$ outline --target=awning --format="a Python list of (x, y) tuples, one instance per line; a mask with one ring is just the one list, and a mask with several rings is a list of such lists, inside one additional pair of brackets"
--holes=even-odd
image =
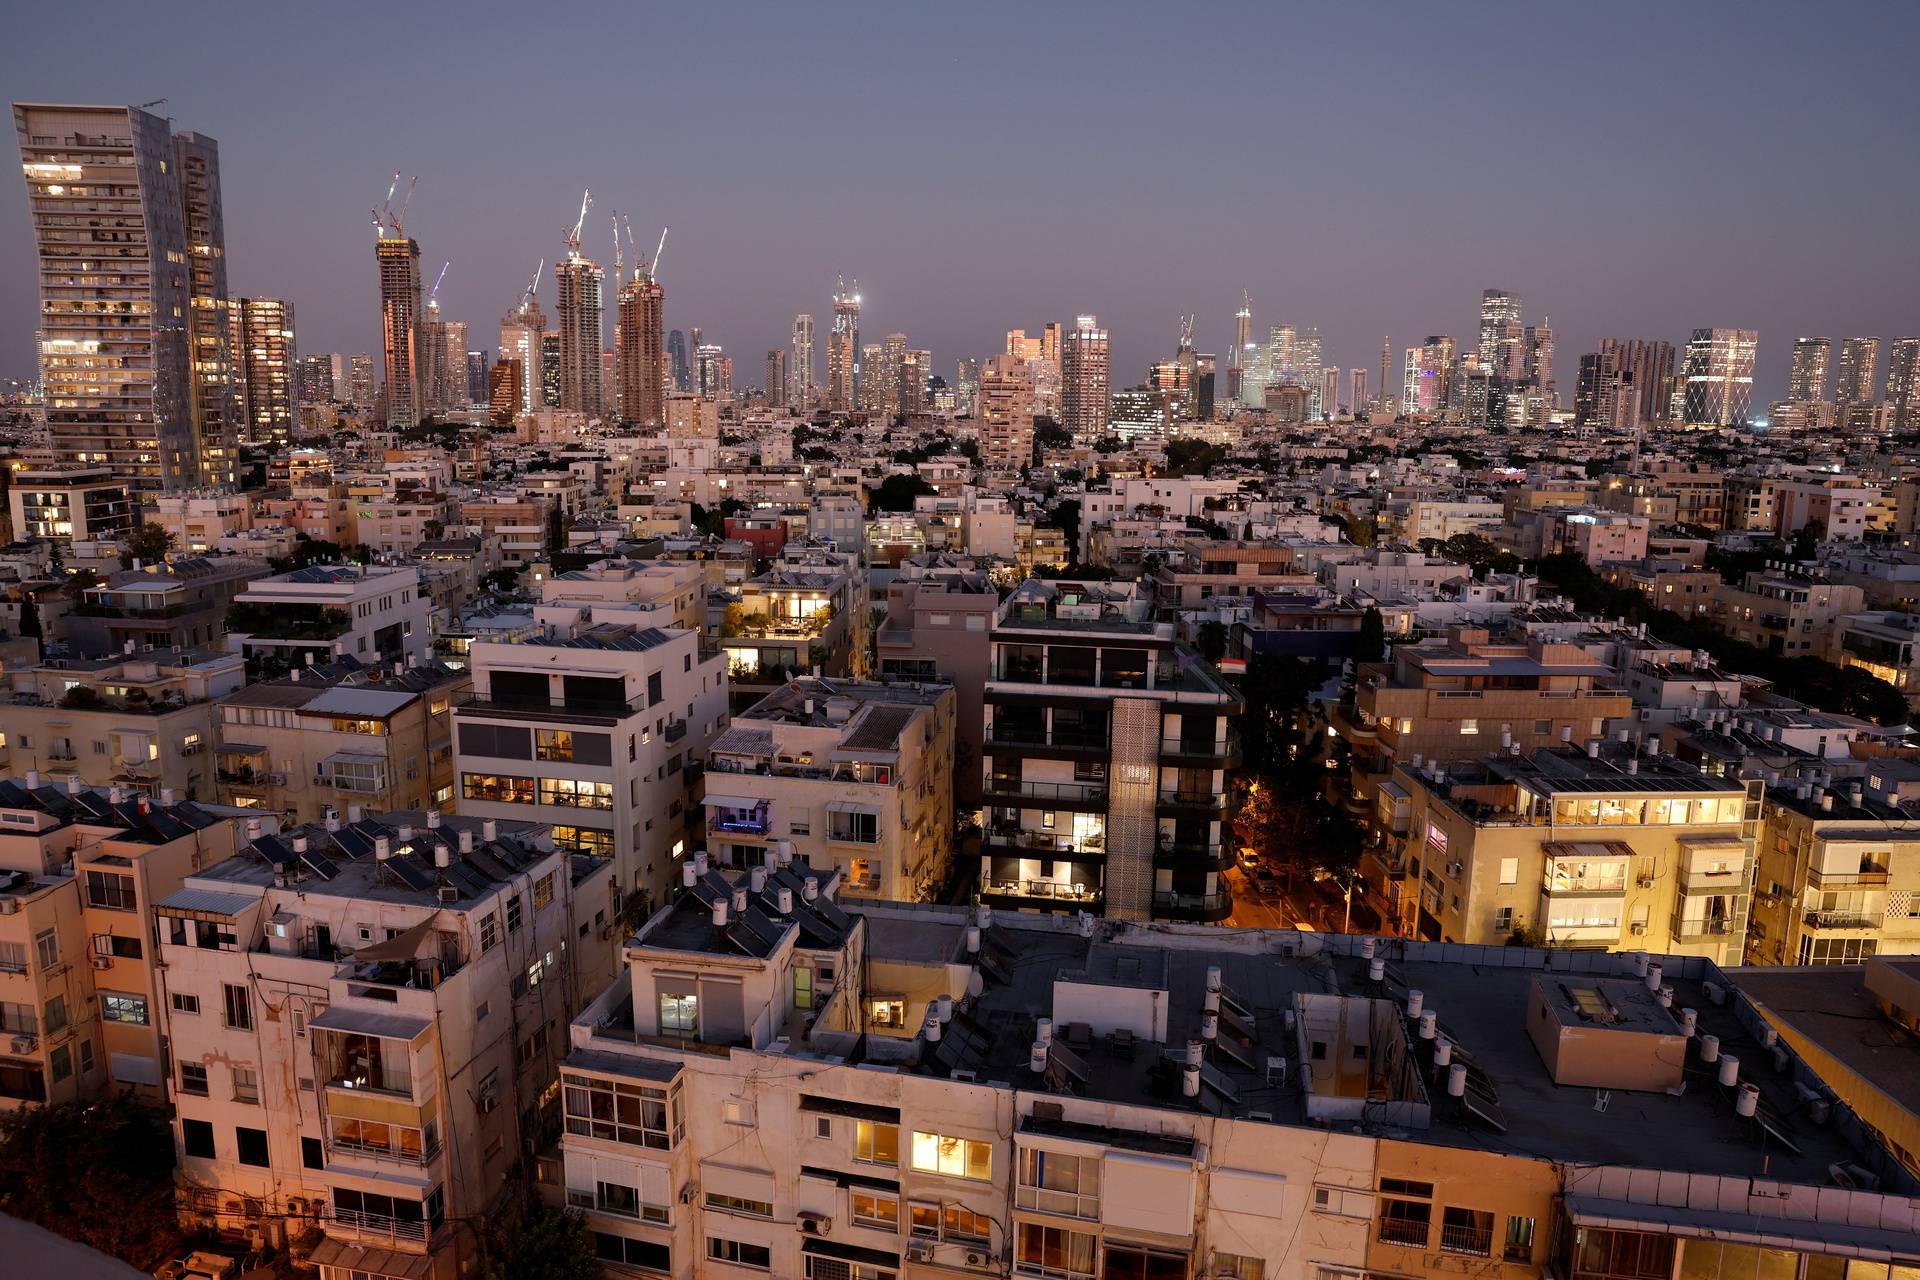
[(799, 1107), (800, 1111), (832, 1115), (875, 1122), (897, 1124), (901, 1121), (899, 1108), (871, 1104), (819, 1095), (803, 1094), (800, 1099)]
[(1834, 1222), (1759, 1216), (1745, 1213), (1633, 1203), (1582, 1195), (1565, 1196), (1568, 1218), (1577, 1226), (1634, 1231), (1650, 1231), (1681, 1237), (1735, 1242), (1777, 1249), (1812, 1252), (1878, 1261), (1911, 1260), (1920, 1250), (1912, 1233)]
[(417, 957), (419, 947), (431, 934), (436, 917), (430, 916), (417, 925), (407, 929), (380, 943), (360, 948), (351, 953), (355, 962), (382, 962), (413, 959)]
[(230, 919), (261, 902), (262, 896), (230, 893), (198, 888), (182, 888), (154, 905), (158, 914), (190, 918), (208, 916)]
[(877, 805), (846, 801), (830, 801), (824, 807), (826, 811), (836, 813), (854, 813), (865, 814), (878, 817), (881, 811)]
[(217, 748), (216, 754), (239, 756), (256, 756), (265, 754), (266, 750), (265, 746), (239, 743), (226, 743)]
[(380, 765), (385, 763), (387, 758), (383, 755), (340, 751), (325, 757), (323, 763), (339, 763)]
[(897, 1270), (899, 1266), (899, 1254), (846, 1244), (837, 1241), (809, 1237), (802, 1242), (803, 1253), (861, 1263)]
[(751, 809), (768, 803), (767, 798), (753, 798), (723, 795), (708, 795), (702, 800), (703, 805), (739, 809)]
[(411, 1041), (431, 1026), (428, 1019), (393, 1013), (380, 1013), (334, 1004), (311, 1019), (309, 1025), (314, 1028)]
[(434, 1267), (434, 1255), (408, 1253), (353, 1244), (327, 1237), (313, 1249), (308, 1261), (316, 1265), (332, 1267), (350, 1271), (364, 1271), (396, 1280), (424, 1280), (432, 1274)]

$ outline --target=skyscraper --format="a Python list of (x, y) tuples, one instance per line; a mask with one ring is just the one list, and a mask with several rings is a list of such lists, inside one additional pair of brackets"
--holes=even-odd
[(1293, 341), (1293, 370), (1297, 375), (1299, 383), (1309, 391), (1311, 417), (1330, 417), (1333, 410), (1322, 401), (1322, 338), (1317, 327), (1310, 326), (1296, 332)]
[(1793, 345), (1789, 374), (1788, 401), (1802, 405), (1810, 405), (1826, 401), (1831, 341), (1825, 337), (1801, 337)]
[(1835, 400), (1837, 419), (1843, 421), (1848, 409), (1853, 405), (1873, 402), (1876, 383), (1880, 340), (1876, 337), (1847, 338), (1842, 346), (1837, 365)]
[(1000, 354), (989, 358), (979, 374), (979, 441), (982, 466), (992, 469), (1020, 469), (1028, 465), (1032, 456), (1034, 416), (1031, 362), (1015, 356)]
[(488, 363), (485, 351), (470, 350), (465, 353), (466, 369), (467, 400), (469, 404), (484, 405), (489, 401), (487, 381)]
[(692, 374), (685, 334), (679, 328), (668, 332), (667, 350), (674, 390), (684, 392), (692, 389)]
[(1611, 340), (1603, 340), (1598, 351), (1581, 356), (1574, 405), (1576, 429), (1624, 429), (1634, 426), (1638, 410), (1637, 390), (1623, 373), (1621, 345)]
[[(519, 307), (502, 318), (500, 326), (499, 357), (518, 370), (509, 388), (514, 401), (513, 414), (529, 412), (543, 405), (543, 345), (546, 321), (531, 287), (522, 296)], [(489, 385), (490, 404), (494, 399), (493, 392), (500, 385), (497, 380)], [(502, 407), (495, 404), (496, 413)]]
[(851, 291), (842, 283), (833, 297), (834, 319), (829, 338), (827, 365), (827, 407), (834, 412), (851, 412), (859, 405), (860, 359), (860, 297), (856, 281)]
[(549, 330), (541, 335), (540, 390), (541, 404), (546, 407), (561, 407), (561, 340), (557, 330)]
[[(442, 319), (436, 297), (429, 293), (424, 304), (424, 312), (417, 326), (414, 341), (419, 406), (423, 415), (437, 414), (464, 402), (464, 377), (465, 325), (457, 325), (457, 349), (453, 344), (453, 327)], [(462, 388), (457, 395), (455, 388), (456, 377)]]
[(241, 322), (241, 340), (236, 349), (236, 361), (246, 407), (246, 439), (284, 442), (291, 435), (297, 419), (301, 393), (296, 384), (297, 349), (293, 306), (287, 301), (268, 298), (248, 298), (237, 300), (236, 310)]
[[(1657, 340), (1633, 340), (1617, 344), (1621, 352), (1620, 364), (1622, 379), (1633, 388), (1635, 425), (1671, 419), (1675, 387), (1679, 385), (1675, 377), (1675, 349), (1671, 343)], [(1603, 347), (1614, 340), (1603, 340)]]
[(1249, 297), (1243, 291), (1243, 306), (1235, 314), (1235, 336), (1230, 355), (1227, 373), (1227, 398), (1237, 404), (1241, 399), (1244, 379), (1245, 363), (1245, 353), (1251, 344), (1252, 320)]
[(560, 346), (560, 407), (594, 418), (603, 416), (603, 394), (601, 368), (604, 269), (581, 253), (577, 238), (570, 238), (567, 255), (556, 264), (557, 318)]
[(421, 318), (421, 287), (418, 245), (397, 226), (382, 223), (375, 250), (380, 276), (382, 340), (386, 380), (386, 424), (390, 430), (405, 430), (418, 424), (421, 406), (417, 373), (416, 330)]
[(1439, 412), (1456, 405), (1456, 367), (1458, 351), (1456, 340), (1447, 335), (1429, 335), (1423, 345), (1420, 364), (1422, 412)]
[(806, 312), (795, 316), (792, 328), (790, 373), (789, 378), (791, 401), (794, 407), (803, 410), (810, 407), (814, 385), (815, 362), (814, 351), (814, 317)]
[(329, 402), (334, 396), (334, 387), (332, 375), (332, 358), (325, 355), (311, 355), (299, 358), (298, 398), (300, 402), (317, 404)]
[(1554, 348), (1554, 334), (1549, 322), (1544, 319), (1539, 325), (1527, 326), (1525, 332), (1525, 356), (1523, 372), (1524, 379), (1536, 387), (1549, 407), (1557, 404), (1557, 389), (1553, 370)]
[(1366, 412), (1367, 398), (1367, 369), (1362, 366), (1355, 366), (1349, 372), (1350, 385), (1349, 396), (1349, 410), (1356, 418)]
[(733, 392), (732, 362), (720, 345), (703, 343), (698, 346), (695, 353), (697, 389), (702, 396), (723, 403), (731, 399)]
[(1522, 350), (1524, 335), (1521, 314), (1521, 298), (1516, 294), (1503, 289), (1491, 288), (1483, 291), (1480, 313), (1479, 347), (1481, 364), (1497, 376), (1517, 380), (1522, 374)]
[(1390, 396), (1391, 380), (1391, 351), (1390, 336), (1384, 336), (1381, 351), (1379, 385), (1379, 394), (1384, 400)]
[(1891, 428), (1896, 431), (1920, 429), (1920, 337), (1901, 337), (1893, 340), (1890, 347), (1886, 397)]
[(775, 406), (787, 404), (789, 395), (788, 354), (785, 349), (775, 348), (767, 351), (763, 391), (767, 404)]
[[(14, 113), (39, 263), (39, 371), (46, 398), (48, 431), (53, 451), (65, 460), (106, 463), (135, 487), (152, 489), (231, 483), (235, 396), (230, 356), (217, 144), (195, 133), (172, 134), (167, 120), (136, 108), (15, 103)], [(93, 275), (86, 259), (111, 254)]]
[(1061, 357), (1062, 377), (1060, 422), (1078, 444), (1087, 444), (1107, 436), (1110, 386), (1110, 345), (1108, 332), (1100, 327), (1096, 315), (1077, 316), (1074, 327), (1063, 334)]
[(1687, 347), (1684, 374), (1683, 418), (1688, 425), (1745, 428), (1749, 421), (1757, 331), (1726, 328), (1695, 328)]
[(644, 261), (634, 267), (632, 279), (618, 286), (616, 333), (617, 380), (620, 391), (620, 411), (625, 420), (656, 428), (664, 424), (665, 390), (661, 383), (664, 291)]
[(1319, 404), (1322, 418), (1330, 418), (1339, 414), (1340, 377), (1342, 370), (1337, 366), (1327, 366), (1321, 370), (1319, 393)]
[(356, 353), (348, 356), (348, 383), (350, 403), (359, 411), (363, 413), (370, 411), (376, 400), (374, 357), (370, 354)]

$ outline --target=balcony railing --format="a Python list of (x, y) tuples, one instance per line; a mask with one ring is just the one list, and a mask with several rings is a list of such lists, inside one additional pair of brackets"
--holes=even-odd
[(1107, 789), (1105, 782), (1035, 782), (995, 777), (988, 779), (985, 788), (987, 795), (995, 797), (1017, 797), (1042, 801), (1101, 802), (1106, 799)]
[(1039, 880), (994, 880), (989, 878), (982, 881), (982, 893), (1075, 902), (1082, 904), (1097, 902), (1100, 897), (1099, 885), (1065, 884), (1057, 881)]
[(1159, 804), (1163, 806), (1194, 809), (1215, 810), (1222, 804), (1223, 796), (1217, 791), (1178, 787), (1159, 789)]
[(1805, 913), (1805, 923), (1807, 927), (1821, 929), (1876, 929), (1881, 927), (1884, 921), (1884, 913), (1844, 910), (1813, 910)]
[(1099, 1194), (1081, 1194), (1022, 1184), (1016, 1186), (1016, 1208), (1093, 1221), (1099, 1221)]
[(1056, 728), (1050, 736), (1044, 730), (996, 724), (988, 731), (987, 747), (1043, 747), (1081, 749), (1105, 749), (1108, 745), (1108, 735), (1105, 730), (1095, 731)]
[(1230, 911), (1232, 906), (1232, 894), (1222, 891), (1194, 894), (1165, 891), (1154, 891), (1153, 906), (1156, 911), (1204, 914)]
[(1442, 1224), (1439, 1249), (1444, 1252), (1484, 1257), (1490, 1256), (1492, 1243), (1492, 1226), (1473, 1226)]
[(1381, 1243), (1424, 1248), (1429, 1238), (1429, 1223), (1392, 1219), (1382, 1219), (1379, 1224), (1378, 1239)]
[(476, 690), (464, 690), (454, 695), (454, 704), (481, 714), (503, 713), (572, 714), (595, 717), (622, 717), (646, 709), (646, 696), (640, 695), (624, 700), (608, 698), (546, 698), (508, 694), (498, 696)]
[(1684, 941), (1706, 938), (1732, 936), (1736, 930), (1735, 922), (1727, 919), (1701, 919), (1699, 920), (1683, 920), (1676, 923), (1673, 930), (1676, 937)]
[(1161, 756), (1177, 756), (1200, 757), (1216, 760), (1222, 760), (1229, 756), (1232, 750), (1231, 742), (1217, 742), (1212, 739), (1196, 740), (1174, 736), (1162, 738), (1159, 749)]
[(1889, 880), (1889, 871), (1882, 868), (1864, 868), (1854, 871), (1827, 871), (1814, 867), (1809, 869), (1809, 883), (1815, 887), (1830, 888), (1885, 886)]
[(418, 1149), (409, 1151), (387, 1144), (372, 1144), (336, 1137), (329, 1140), (329, 1146), (333, 1150), (353, 1155), (384, 1159), (412, 1165), (423, 1165), (437, 1158), (442, 1148), (437, 1141)]
[(389, 1239), (424, 1243), (429, 1237), (429, 1224), (422, 1220), (398, 1218), (394, 1216), (347, 1209), (334, 1209), (331, 1220), (347, 1230), (363, 1236), (370, 1235)]

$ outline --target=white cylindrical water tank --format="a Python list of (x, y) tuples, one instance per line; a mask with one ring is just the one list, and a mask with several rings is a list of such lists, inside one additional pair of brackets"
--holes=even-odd
[(1739, 1074), (1739, 1060), (1737, 1056), (1730, 1054), (1720, 1056), (1718, 1067), (1718, 1080), (1721, 1085), (1729, 1087), (1733, 1086), (1737, 1083)]
[(1217, 1013), (1220, 1007), (1220, 993), (1216, 991), (1208, 991), (1203, 993), (1203, 1011)]
[(1691, 1038), (1696, 1034), (1697, 1020), (1697, 1011), (1691, 1008), (1681, 1008), (1679, 1015), (1680, 1025), (1684, 1036)]
[(727, 900), (723, 898), (715, 901), (712, 908), (712, 922), (715, 928), (726, 928), (729, 918), (729, 905)]
[(734, 886), (730, 893), (732, 909), (737, 913), (744, 913), (748, 904), (748, 890), (743, 886)]
[(790, 915), (793, 910), (793, 899), (791, 887), (781, 886), (776, 891), (777, 908), (782, 915)]
[(1030, 1058), (1029, 1062), (1030, 1070), (1035, 1074), (1045, 1074), (1048, 1065), (1049, 1047), (1045, 1042), (1036, 1041), (1030, 1047)]
[(1453, 1063), (1449, 1069), (1447, 1089), (1450, 1096), (1457, 1098), (1465, 1097), (1468, 1072), (1465, 1063)]
[(1426, 1040), (1433, 1040), (1437, 1038), (1437, 1012), (1429, 1010), (1422, 1012), (1419, 1021), (1419, 1037)]
[(1197, 1067), (1205, 1061), (1205, 1043), (1200, 1040), (1190, 1040), (1186, 1047), (1186, 1061), (1188, 1065)]
[(1643, 979), (1647, 976), (1650, 960), (1648, 953), (1642, 951), (1633, 953), (1632, 960), (1634, 972), (1636, 976)]
[(943, 1024), (951, 1021), (954, 1011), (954, 1000), (950, 995), (942, 994), (933, 1002), (935, 1015)]
[(929, 1042), (938, 1042), (942, 1035), (942, 1025), (937, 1019), (930, 1017), (923, 1022), (922, 1036)]
[(991, 927), (993, 916), (992, 908), (987, 905), (982, 905), (977, 908), (976, 915), (976, 925), (984, 931)]
[(1217, 992), (1223, 989), (1222, 969), (1218, 966), (1209, 966), (1206, 972), (1206, 991)]
[(1409, 1019), (1417, 1018), (1421, 1015), (1424, 1005), (1424, 996), (1422, 991), (1418, 989), (1411, 989), (1407, 992), (1406, 1001), (1406, 1013)]
[(487, 843), (492, 843), (498, 840), (499, 832), (497, 819), (488, 818), (483, 821), (482, 828), (482, 840)]
[(1037, 1042), (1049, 1045), (1053, 1037), (1053, 1020), (1049, 1018), (1037, 1018), (1035, 1037)]
[(695, 870), (696, 878), (705, 878), (709, 868), (709, 861), (707, 852), (703, 850), (695, 853), (693, 859), (693, 863)]
[(1376, 941), (1374, 937), (1369, 936), (1362, 939), (1362, 956), (1371, 961), (1376, 955)]
[(444, 844), (436, 844), (434, 851), (434, 863), (437, 868), (446, 868), (450, 867), (452, 856), (452, 851), (450, 847)]
[(749, 881), (752, 893), (757, 894), (764, 892), (767, 880), (768, 868), (764, 865), (752, 867), (749, 874)]
[(1711, 1064), (1719, 1059), (1720, 1039), (1714, 1034), (1702, 1034), (1699, 1038), (1699, 1050), (1701, 1061)]
[(388, 837), (382, 836), (375, 839), (375, 853), (376, 861), (383, 862), (391, 858), (391, 845)]
[(1645, 982), (1647, 989), (1651, 992), (1658, 992), (1663, 980), (1663, 966), (1658, 963), (1650, 963), (1647, 968)]
[[(979, 953), (981, 946), (981, 931), (978, 925), (969, 925), (966, 930), (966, 949), (969, 955), (975, 955)], [(782, 893), (786, 895), (789, 891), (783, 889)], [(783, 906), (783, 910), (790, 909)]]
[(463, 829), (458, 832), (458, 840), (459, 850), (462, 855), (471, 854), (474, 848), (474, 836), (471, 830)]
[(1199, 1065), (1190, 1063), (1184, 1066), (1182, 1076), (1182, 1085), (1183, 1095), (1189, 1098), (1197, 1098), (1200, 1092), (1201, 1072)]
[(1452, 1059), (1452, 1043), (1447, 1039), (1443, 1037), (1435, 1040), (1433, 1055), (1433, 1061), (1436, 1068), (1449, 1065)]
[(682, 863), (682, 879), (683, 887), (692, 887), (696, 880), (696, 866), (692, 861)]
[(1669, 984), (1664, 984), (1658, 989), (1657, 998), (1661, 1007), (1670, 1009), (1674, 999), (1674, 988)]
[(1759, 1089), (1748, 1082), (1739, 1086), (1735, 1101), (1736, 1114), (1750, 1118), (1756, 1115), (1760, 1093)]
[(1377, 957), (1369, 961), (1368, 977), (1372, 982), (1380, 982), (1384, 980), (1385, 974), (1385, 960)]
[(1219, 1015), (1212, 1013), (1203, 1013), (1200, 1022), (1200, 1034), (1203, 1040), (1212, 1041), (1217, 1038)]
[(819, 883), (817, 877), (809, 876), (803, 882), (802, 894), (805, 901), (810, 902), (817, 901), (819, 894)]

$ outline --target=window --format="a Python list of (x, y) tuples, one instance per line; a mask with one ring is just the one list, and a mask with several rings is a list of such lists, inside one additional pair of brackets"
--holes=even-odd
[(183, 1094), (206, 1097), (209, 1093), (207, 1071), (203, 1064), (183, 1063), (180, 1066), (180, 1089)]
[(535, 882), (534, 889), (534, 908), (536, 912), (550, 905), (553, 900), (555, 873), (550, 872)]
[(319, 1138), (303, 1136), (301, 1140), (302, 1166), (308, 1169), (325, 1169), (324, 1145)]
[(1494, 929), (1496, 933), (1511, 933), (1514, 927), (1514, 921), (1515, 909), (1511, 907), (1501, 907), (1496, 912), (1495, 916)]
[(462, 773), (462, 794), (465, 799), (514, 804), (532, 804), (535, 800), (534, 778), (522, 776)]
[(1019, 1269), (1063, 1280), (1094, 1276), (1095, 1238), (1091, 1235), (1066, 1229), (1027, 1222), (1017, 1224), (1015, 1260)]
[(659, 998), (659, 1035), (695, 1038), (698, 1028), (698, 997), (694, 994), (660, 993)]
[(506, 914), (507, 930), (510, 935), (518, 932), (522, 926), (524, 910), (522, 897), (516, 893), (508, 897), (506, 904)]
[(223, 984), (224, 1011), (223, 1020), (225, 1026), (236, 1029), (251, 1029), (252, 1021), (249, 994), (245, 985)]
[(666, 1151), (685, 1134), (679, 1091), (622, 1082), (617, 1083), (566, 1072), (562, 1079), (566, 1129), (569, 1133)]
[(770, 1270), (771, 1260), (770, 1249), (765, 1246), (757, 1245), (710, 1236), (707, 1240), (707, 1256), (712, 1260), (760, 1270)]
[(1507, 1262), (1531, 1263), (1535, 1233), (1535, 1219), (1531, 1217), (1508, 1216), (1503, 1256)]
[(899, 1201), (896, 1196), (883, 1193), (855, 1190), (850, 1193), (850, 1211), (853, 1222), (858, 1225), (881, 1228), (890, 1231), (897, 1231), (899, 1224)]
[(565, 778), (551, 778), (541, 777), (538, 784), (538, 802), (543, 805), (578, 808), (609, 809), (613, 807), (613, 784), (609, 782), (598, 782)]
[(1020, 1208), (1091, 1220), (1099, 1219), (1100, 1163), (1098, 1157), (1072, 1155), (1032, 1148), (1021, 1149), (1016, 1204)]
[(68, 1045), (61, 1045), (54, 1048), (49, 1055), (49, 1064), (53, 1081), (57, 1082), (64, 1081), (72, 1075), (72, 1055)]
[(670, 1248), (666, 1245), (599, 1232), (593, 1233), (596, 1255), (600, 1260), (652, 1271), (671, 1272)]
[(1461, 735), (1466, 736), (1478, 735), (1479, 731), (1478, 719), (1466, 718), (1459, 721), (1459, 731)]
[(108, 910), (133, 911), (137, 909), (134, 878), (129, 875), (89, 869), (84, 873), (87, 906)]
[(1491, 1252), (1494, 1219), (1492, 1213), (1451, 1206), (1443, 1208), (1440, 1247), (1443, 1252), (1482, 1257), (1489, 1256)]
[(232, 1071), (233, 1094), (235, 1101), (256, 1105), (259, 1101), (258, 1074), (250, 1068), (234, 1067)]
[(1431, 1203), (1382, 1197), (1378, 1238), (1381, 1243), (1425, 1248), (1428, 1242), (1432, 1208)]
[(574, 744), (572, 731), (536, 729), (534, 733), (534, 750), (536, 759), (548, 761), (569, 762), (574, 761)]
[(196, 1015), (200, 1012), (200, 1002), (197, 995), (177, 992), (170, 994), (170, 1009), (176, 1013)]
[(102, 1016), (104, 1020), (134, 1025), (147, 1025), (149, 1021), (148, 1002), (145, 997), (133, 994), (102, 991), (100, 995)]
[(68, 1014), (64, 995), (55, 995), (48, 1000), (43, 1013), (43, 1021), (47, 1036), (53, 1036), (65, 1029), (68, 1024)]
[(953, 1242), (985, 1244), (991, 1239), (991, 1220), (988, 1216), (956, 1204), (948, 1204), (943, 1207), (941, 1217), (941, 1227), (943, 1238)]
[(270, 1161), (267, 1135), (264, 1130), (245, 1127), (236, 1127), (238, 1158), (241, 1163), (258, 1167), (270, 1167)]
[(830, 1118), (822, 1116), (815, 1119), (815, 1137), (819, 1139), (828, 1140), (832, 1139), (832, 1122)]
[(1500, 875), (1499, 884), (1504, 885), (1513, 885), (1518, 883), (1519, 860), (1515, 858), (1503, 858), (1500, 862)]
[(752, 1102), (739, 1099), (726, 1099), (723, 1104), (723, 1119), (727, 1124), (752, 1128), (755, 1122), (755, 1110)]
[(884, 997), (870, 1000), (870, 1026), (882, 1028), (904, 1028), (906, 1024), (904, 999)]
[(499, 945), (500, 939), (500, 925), (498, 912), (490, 912), (481, 917), (479, 932), (481, 949), (483, 953)]
[(35, 934), (35, 944), (37, 964), (41, 970), (51, 969), (60, 963), (61, 954), (57, 930), (51, 928)]
[(1235, 1280), (1263, 1280), (1264, 1263), (1262, 1258), (1214, 1251), (1209, 1274), (1214, 1277)]
[(142, 939), (138, 937), (113, 934), (97, 937), (99, 953), (119, 958), (142, 959), (144, 954)]
[(1110, 1240), (1105, 1245), (1101, 1280), (1185, 1280), (1188, 1267), (1187, 1254)]
[(894, 1166), (898, 1165), (898, 1125), (889, 1123), (858, 1120), (855, 1124), (855, 1160), (864, 1163)]
[(987, 1143), (915, 1130), (912, 1142), (912, 1166), (915, 1170), (962, 1178), (985, 1181), (991, 1179), (991, 1148)]
[(596, 1185), (596, 1191), (592, 1199), (592, 1207), (604, 1212), (635, 1218), (639, 1218), (640, 1198), (636, 1188), (622, 1184), (599, 1181)]
[(870, 1263), (849, 1261), (814, 1253), (805, 1253), (803, 1257), (805, 1280), (898, 1280), (898, 1273), (895, 1269)]
[(184, 1155), (210, 1159), (216, 1156), (212, 1123), (203, 1120), (185, 1119), (182, 1123), (182, 1146)]
[(771, 1203), (714, 1192), (707, 1192), (705, 1196), (705, 1207), (725, 1212), (765, 1218), (770, 1218), (774, 1215)]

